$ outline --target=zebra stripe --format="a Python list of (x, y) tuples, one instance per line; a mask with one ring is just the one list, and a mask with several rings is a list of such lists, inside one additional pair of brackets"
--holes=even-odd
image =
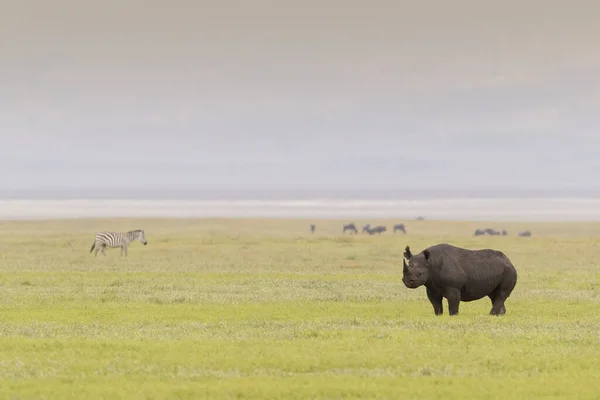
[(105, 251), (106, 247), (111, 248), (121, 247), (121, 254), (127, 256), (127, 248), (132, 241), (137, 240), (141, 242), (142, 244), (147, 245), (147, 241), (143, 230), (133, 230), (135, 231), (123, 232), (96, 232), (95, 240), (90, 250), (90, 254), (95, 248), (95, 257), (100, 250), (104, 256), (106, 255)]

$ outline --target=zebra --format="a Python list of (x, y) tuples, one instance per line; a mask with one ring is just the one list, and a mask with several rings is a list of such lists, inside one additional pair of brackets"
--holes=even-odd
[(108, 247), (112, 248), (121, 247), (121, 254), (127, 256), (127, 248), (132, 241), (137, 240), (141, 242), (142, 244), (147, 245), (147, 241), (143, 230), (138, 229), (133, 231), (125, 232), (96, 232), (95, 240), (90, 250), (90, 254), (95, 249), (96, 258), (99, 251), (106, 256), (105, 249)]

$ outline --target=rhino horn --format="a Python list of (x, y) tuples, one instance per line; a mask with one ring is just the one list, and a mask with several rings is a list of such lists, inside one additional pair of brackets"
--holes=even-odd
[(408, 245), (407, 245), (405, 249), (404, 255), (406, 258), (406, 259), (410, 260), (412, 258), (412, 254), (410, 249)]

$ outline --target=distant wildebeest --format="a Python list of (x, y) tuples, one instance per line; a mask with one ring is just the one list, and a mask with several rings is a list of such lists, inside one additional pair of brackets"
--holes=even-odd
[(112, 248), (121, 247), (121, 254), (127, 256), (127, 249), (130, 243), (134, 240), (139, 240), (142, 244), (147, 245), (147, 241), (143, 230), (137, 230), (126, 232), (100, 232), (96, 233), (95, 240), (90, 250), (90, 254), (95, 249), (96, 258), (99, 251), (106, 256), (105, 250), (107, 247)]
[(371, 225), (369, 224), (367, 224), (363, 226), (362, 231), (363, 235), (365, 233), (368, 233)]
[(311, 233), (314, 233), (316, 228), (317, 227), (313, 224), (311, 224), (310, 227)]
[(405, 224), (395, 224), (393, 228), (393, 233), (396, 233), (396, 231), (402, 231), (405, 235), (406, 233)]
[(524, 237), (528, 237), (532, 236), (532, 233), (529, 231), (523, 231), (518, 234), (518, 236)]
[(505, 301), (510, 295), (516, 285), (517, 279), (516, 269), (504, 253), (492, 249), (472, 250), (465, 249), (446, 244), (439, 244), (430, 247), (413, 256), (409, 247), (405, 248), (403, 263), (403, 276), (402, 281), (407, 288), (415, 289), (421, 286), (425, 286), (427, 295), (436, 315), (443, 315), (443, 298), (447, 298), (450, 316), (458, 314), (460, 301), (469, 302), (488, 296), (492, 302), (491, 315), (502, 315), (506, 313)]
[(476, 229), (475, 233), (474, 231), (474, 236), (486, 235), (497, 236), (501, 235), (501, 232), (490, 228), (485, 228), (487, 229)]
[(358, 233), (358, 232), (354, 223), (349, 223), (351, 224), (347, 224), (343, 225), (343, 233), (345, 233), (348, 229), (348, 231), (353, 232), (356, 234)]
[(508, 234), (506, 230), (504, 228), (502, 231), (502, 236), (507, 236)]
[(371, 235), (376, 234), (380, 234), (386, 231), (388, 229), (384, 226), (374, 226), (376, 227), (369, 228), (368, 233)]
[(416, 219), (417, 220), (419, 220), (422, 221), (426, 219), (422, 216), (418, 216)]
[(494, 236), (499, 236), (500, 234), (500, 232), (490, 228), (486, 228), (485, 231), (488, 234)]

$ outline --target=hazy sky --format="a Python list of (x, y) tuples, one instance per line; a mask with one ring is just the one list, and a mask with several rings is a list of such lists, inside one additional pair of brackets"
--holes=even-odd
[(600, 189), (600, 24), (600, 3), (592, 1), (385, 1), (143, 0), (1, 0), (0, 5), (0, 183), (4, 188), (155, 187), (228, 187), (271, 186), (390, 188), (590, 187)]

